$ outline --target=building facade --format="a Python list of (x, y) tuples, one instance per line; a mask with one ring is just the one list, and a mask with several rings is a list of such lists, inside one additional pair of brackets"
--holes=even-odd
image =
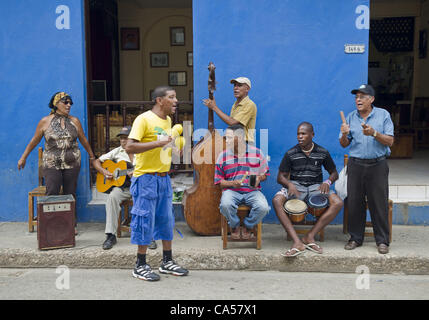
[[(1, 154), (3, 185), (0, 197), (4, 207), (0, 210), (0, 221), (27, 221), (27, 194), (37, 183), (38, 171), (36, 150), (29, 156), (24, 170), (17, 171), (17, 162), (34, 133), (38, 121), (50, 112), (48, 102), (54, 92), (63, 91), (70, 93), (74, 101), (71, 114), (79, 118), (87, 134), (93, 134), (92, 112), (87, 102), (93, 98), (90, 84), (108, 67), (96, 63), (107, 59), (107, 65), (114, 62), (107, 87), (110, 93), (108, 100), (149, 100), (150, 91), (157, 85), (166, 84), (172, 72), (185, 73), (185, 83), (176, 83), (179, 100), (194, 100), (193, 106), (190, 110), (194, 130), (207, 128), (208, 109), (201, 102), (207, 96), (208, 62), (216, 64), (217, 89), (215, 95), (217, 103), (228, 114), (234, 100), (230, 80), (239, 76), (251, 78), (252, 88), (249, 95), (258, 107), (256, 127), (256, 143), (270, 158), (271, 177), (263, 184), (263, 191), (269, 202), (280, 187), (276, 182), (277, 170), (285, 151), (297, 143), (296, 136), (297, 125), (303, 121), (310, 121), (315, 129), (315, 142), (328, 149), (337, 165), (338, 172), (343, 166), (343, 156), (346, 151), (338, 144), (338, 135), (341, 122), (339, 111), (349, 112), (356, 108), (350, 90), (368, 81), (368, 58), (370, 15), (370, 0), (343, 0), (321, 1), (311, 0), (233, 1), (223, 0), (167, 1), (109, 0), (115, 10), (103, 7), (105, 17), (114, 12), (117, 17), (111, 25), (108, 20), (94, 22), (98, 18), (89, 11), (101, 1), (69, 0), (51, 0), (45, 1), (27, 0), (0, 3), (1, 25), (0, 65), (1, 105), (0, 118), (3, 124), (0, 141), (5, 151)], [(92, 203), (91, 175), (88, 155), (81, 146), (82, 160), (77, 196), (78, 222), (105, 221), (104, 206)], [(122, 42), (126, 28), (138, 29), (138, 49), (126, 50)], [(111, 31), (113, 41), (98, 42), (94, 39), (97, 25)], [(215, 115), (215, 127), (221, 131), (227, 126)], [(272, 209), (264, 221), (277, 223), (275, 213)], [(342, 223), (340, 214), (333, 223)], [(179, 32), (175, 39), (171, 39), (172, 32)], [(192, 139), (196, 141), (200, 138), (196, 135)]]

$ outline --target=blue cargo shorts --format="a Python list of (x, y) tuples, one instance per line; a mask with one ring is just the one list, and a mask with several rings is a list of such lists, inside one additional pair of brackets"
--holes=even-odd
[(133, 199), (133, 207), (131, 211), (132, 216), (130, 225), (131, 233), (131, 243), (137, 245), (149, 245), (152, 240), (173, 240), (174, 218), (172, 204), (172, 198), (173, 194), (169, 175), (162, 177), (157, 175), (145, 174), (136, 178), (132, 176), (130, 189)]

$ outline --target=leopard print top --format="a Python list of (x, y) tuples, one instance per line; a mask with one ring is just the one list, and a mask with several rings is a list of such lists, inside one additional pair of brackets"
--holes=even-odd
[(77, 140), (78, 136), (78, 132), (76, 127), (68, 117), (55, 114), (52, 119), (48, 128), (44, 133), (45, 141), (45, 149), (43, 153), (43, 168), (54, 168), (58, 170), (75, 168), (80, 166), (81, 156)]

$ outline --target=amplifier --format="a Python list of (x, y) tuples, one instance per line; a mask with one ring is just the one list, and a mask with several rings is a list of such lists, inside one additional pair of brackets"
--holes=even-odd
[(37, 234), (39, 250), (56, 249), (58, 248), (75, 247), (75, 234), (74, 230), (75, 226), (75, 201), (72, 195), (52, 195), (50, 196), (46, 196), (38, 197), (37, 206), (37, 215), (38, 219)]

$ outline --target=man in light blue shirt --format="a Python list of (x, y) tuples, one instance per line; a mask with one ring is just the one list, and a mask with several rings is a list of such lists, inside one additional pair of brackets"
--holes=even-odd
[(351, 250), (362, 245), (364, 237), (366, 217), (366, 197), (373, 225), (375, 238), (379, 253), (386, 254), (389, 250), (388, 197), (388, 174), (389, 170), (386, 157), (390, 155), (390, 148), (394, 141), (394, 127), (389, 113), (385, 110), (372, 105), (375, 99), (375, 90), (369, 85), (364, 84), (350, 92), (355, 95), (356, 110), (352, 111), (346, 118), (346, 123), (342, 124), (339, 138), (341, 146), (345, 148), (350, 146), (348, 167), (347, 196), (347, 203), (349, 211), (348, 229), (351, 237), (344, 249)]

